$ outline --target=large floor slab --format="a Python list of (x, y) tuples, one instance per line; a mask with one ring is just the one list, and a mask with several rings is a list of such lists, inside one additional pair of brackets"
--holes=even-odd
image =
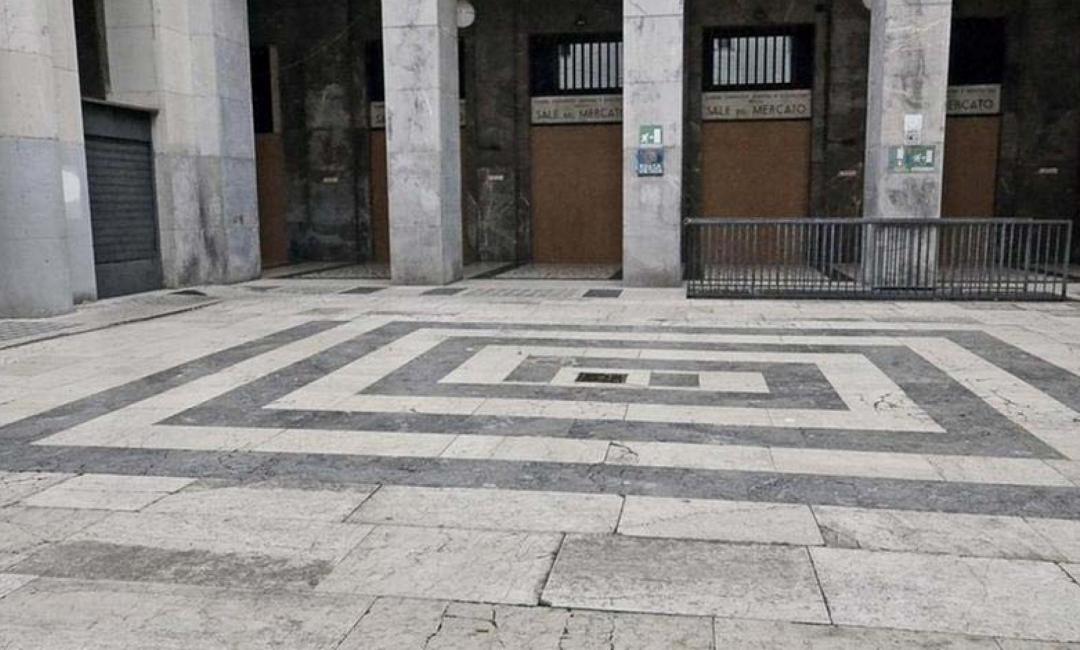
[(517, 531), (597, 533), (613, 533), (624, 501), (618, 495), (598, 495), (500, 490), (493, 489), (483, 490), (387, 486), (382, 488), (350, 517), (350, 521), (362, 523)]
[(829, 619), (806, 549), (745, 545), (730, 545), (696, 541), (574, 536), (567, 537), (543, 593), (544, 602), (560, 607), (691, 615), (711, 615), (826, 623)]
[(380, 526), (375, 528), (318, 586), (320, 592), (428, 598), (513, 604), (535, 604), (561, 540), (559, 534), (546, 534)]
[(711, 650), (713, 646), (712, 619), (702, 618), (578, 611), (540, 607), (524, 607), (391, 598), (379, 598), (365, 615), (342, 645), (340, 650), (397, 650), (405, 648), (454, 649), (479, 648), (503, 648), (519, 650), (585, 650), (595, 648), (615, 648), (619, 650), (655, 650), (661, 648), (676, 648), (682, 650)]
[(816, 548), (810, 551), (834, 622), (847, 625), (958, 633), (1065, 642), (1080, 642), (1080, 587), (1055, 564), (1042, 562)]
[(4, 647), (2, 639), (12, 639), (11, 648), (226, 648), (323, 648), (342, 640), (371, 603), (369, 598), (306, 594), (302, 595), (254, 593), (249, 591), (203, 589), (170, 585), (148, 585), (39, 579), (0, 599), (0, 647)]

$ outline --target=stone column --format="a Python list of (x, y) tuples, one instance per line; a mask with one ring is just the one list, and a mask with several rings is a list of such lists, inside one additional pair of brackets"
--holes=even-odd
[(63, 183), (61, 174), (62, 160), (57, 113), (56, 89), (49, 21), (49, 3), (38, 0), (0, 0), (0, 172), (0, 317), (43, 317), (69, 312), (73, 307)]
[[(624, 171), (623, 204), (624, 226), (623, 281), (629, 286), (678, 286), (682, 280), (681, 242), (682, 176), (684, 98), (684, 0), (624, 0), (624, 119), (623, 123)], [(639, 176), (638, 157), (643, 127), (659, 127), (660, 143), (650, 142), (651, 155), (663, 153), (663, 175)]]
[(203, 283), (235, 282), (258, 277), (260, 261), (246, 0), (104, 0), (111, 83), (109, 100), (156, 109), (153, 132), (162, 263), (165, 285), (172, 287)]
[(73, 5), (72, 0), (48, 0), (51, 42), (56, 89), (58, 131), (62, 160), (62, 183), (67, 226), (69, 266), (72, 291), (75, 302), (94, 300), (97, 294), (85, 147)]
[(393, 283), (443, 285), (462, 278), (463, 252), (461, 197), (459, 90), (456, 0), (382, 0), (382, 18), (386, 99), (391, 271)]
[[(941, 216), (942, 185), (952, 8), (952, 0), (873, 0), (871, 21), (864, 215), (869, 218), (936, 218)], [(866, 247), (866, 262), (874, 286), (929, 285), (935, 271), (937, 254), (917, 256), (913, 231), (878, 227)], [(893, 263), (877, 263), (883, 254), (893, 255)], [(912, 152), (922, 155), (922, 160), (914, 161)]]

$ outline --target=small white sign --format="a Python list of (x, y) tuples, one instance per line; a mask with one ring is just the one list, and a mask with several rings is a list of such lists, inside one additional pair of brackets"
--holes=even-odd
[(583, 95), (581, 96), (567, 96), (533, 97), (532, 102), (532, 123), (541, 125), (546, 124), (602, 123), (621, 123), (623, 116), (622, 95)]
[[(371, 102), (369, 109), (369, 120), (371, 129), (385, 129), (386, 125), (386, 115), (385, 102)], [(463, 98), (460, 102), (460, 122), (463, 127), (466, 123), (466, 103)]]
[(948, 114), (957, 116), (986, 115), (996, 115), (1001, 113), (1001, 99), (1002, 89), (1000, 84), (953, 86), (948, 89), (947, 110)]
[(921, 144), (922, 140), (923, 127), (924, 123), (924, 116), (921, 114), (905, 114), (904, 119), (904, 140), (906, 144), (913, 145)]
[(708, 121), (738, 121), (811, 119), (813, 112), (811, 89), (799, 90), (712, 92), (703, 94), (703, 120)]

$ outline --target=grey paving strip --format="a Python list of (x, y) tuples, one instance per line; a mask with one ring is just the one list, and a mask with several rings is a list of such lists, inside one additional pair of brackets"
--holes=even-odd
[(591, 289), (586, 291), (583, 297), (586, 298), (595, 298), (612, 299), (621, 297), (623, 291), (619, 289)]
[(338, 292), (344, 295), (369, 295), (383, 291), (386, 287), (379, 287), (361, 286), (363, 287), (358, 287), (344, 291)]
[(334, 563), (328, 561), (249, 554), (219, 553), (198, 549), (182, 551), (150, 547), (79, 541), (50, 545), (6, 571), (46, 577), (90, 580), (118, 580), (136, 582), (167, 583), (251, 589), (311, 589), (331, 572)]
[(312, 321), (219, 351), (194, 360), (64, 405), (34, 416), (0, 427), (0, 440), (29, 442), (61, 431), (214, 373), (243, 361), (341, 325), (342, 321)]
[(433, 289), (426, 291), (421, 294), (423, 296), (455, 296), (467, 290), (463, 287), (441, 287), (439, 288)]
[(692, 469), (601, 464), (578, 464), (433, 458), (370, 457), (315, 454), (276, 454), (260, 452), (207, 452), (156, 449), (32, 447), (0, 449), (0, 469), (12, 471), (56, 471), (122, 474), (153, 474), (234, 480), (239, 483), (295, 478), (316, 485), (323, 483), (338, 485), (401, 485), (423, 487), (497, 487), (505, 489), (781, 503), (1080, 520), (1080, 488), (1006, 485)]

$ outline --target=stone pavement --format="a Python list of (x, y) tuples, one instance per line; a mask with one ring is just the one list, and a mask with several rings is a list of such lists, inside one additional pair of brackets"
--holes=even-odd
[(201, 309), (0, 350), (0, 648), (510, 648), (946, 648), (1027, 649), (1080, 648), (1080, 305), (800, 302), (688, 302), (675, 290), (623, 290), (617, 283), (474, 280), (443, 289), (392, 287), (373, 280), (276, 278), (234, 287), (204, 289), (217, 302)]

